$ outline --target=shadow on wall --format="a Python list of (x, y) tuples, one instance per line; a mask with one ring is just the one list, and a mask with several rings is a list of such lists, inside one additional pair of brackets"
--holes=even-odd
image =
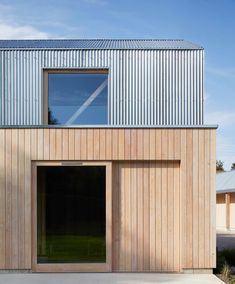
[(0, 269), (31, 269), (31, 158), (30, 153), (31, 145), (36, 142), (31, 140), (29, 129), (20, 130), (18, 129), (0, 129), (0, 170), (1, 174), (0, 179), (0, 223), (1, 227), (0, 234)]

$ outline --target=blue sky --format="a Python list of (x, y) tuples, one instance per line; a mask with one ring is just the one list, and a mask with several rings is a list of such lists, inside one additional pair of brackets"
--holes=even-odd
[(102, 0), (69, 0), (65, 1), (57, 0), (23, 0), (8, 1), (0, 0), (0, 38), (5, 39), (10, 38), (14, 39), (25, 38), (165, 38), (179, 38), (186, 39), (203, 46), (205, 50), (205, 123), (212, 124), (219, 124), (217, 135), (217, 159), (224, 160), (226, 170), (230, 169), (231, 162), (235, 162), (235, 42), (235, 0), (161, 0), (129, 1), (118, 0), (114, 1)]

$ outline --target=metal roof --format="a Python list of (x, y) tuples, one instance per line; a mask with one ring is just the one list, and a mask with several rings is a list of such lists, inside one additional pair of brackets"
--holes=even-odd
[(233, 170), (231, 171), (219, 173), (216, 176), (216, 189), (217, 193), (230, 192), (235, 192), (235, 170)]
[(198, 49), (203, 49), (202, 47), (181, 39), (132, 39), (54, 39), (52, 40), (0, 40), (0, 49), (135, 49), (139, 50), (144, 49), (181, 49), (185, 50)]

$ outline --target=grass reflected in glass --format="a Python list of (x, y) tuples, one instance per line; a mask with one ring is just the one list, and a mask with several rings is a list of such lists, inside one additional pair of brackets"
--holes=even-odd
[(38, 189), (37, 231), (38, 229), (37, 240), (38, 263), (102, 263), (106, 261), (105, 222), (105, 167), (101, 166), (96, 166), (70, 167), (38, 167), (38, 179), (37, 183)]

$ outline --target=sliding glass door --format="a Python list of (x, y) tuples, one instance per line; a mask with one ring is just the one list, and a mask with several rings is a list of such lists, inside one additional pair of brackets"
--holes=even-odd
[(36, 249), (36, 263), (40, 265), (51, 264), (98, 264), (107, 263), (106, 230), (106, 166), (101, 166), (92, 165), (90, 166), (36, 166), (37, 184), (37, 196), (36, 200), (37, 208), (36, 216), (37, 220)]

